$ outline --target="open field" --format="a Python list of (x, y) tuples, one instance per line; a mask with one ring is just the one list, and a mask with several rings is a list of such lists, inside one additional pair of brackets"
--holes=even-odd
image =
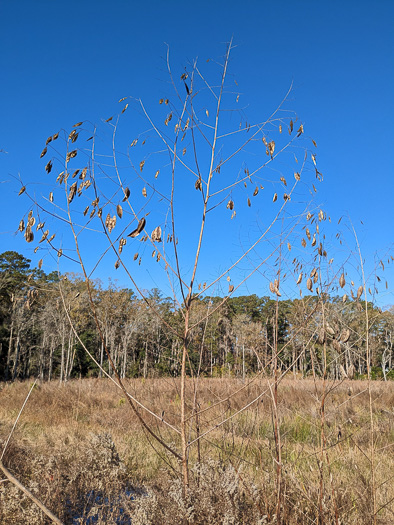
[[(89, 523), (88, 516), (99, 515), (99, 523), (130, 523), (129, 517), (133, 516), (133, 524), (192, 523), (276, 523), (275, 508), (277, 497), (277, 443), (275, 439), (272, 397), (268, 378), (257, 378), (247, 386), (234, 379), (199, 379), (199, 402), (200, 412), (197, 424), (200, 433), (213, 429), (190, 451), (191, 481), (189, 495), (183, 500), (177, 461), (155, 442), (154, 449), (120, 391), (109, 380), (87, 379), (65, 383), (44, 383), (35, 387), (7, 448), (3, 463), (65, 523)], [(372, 421), (367, 381), (327, 382), (323, 419), (321, 415), (323, 381), (283, 379), (278, 386), (277, 416), (281, 463), (282, 523), (325, 523), (364, 524), (373, 523), (372, 494), (376, 499), (376, 523), (389, 524), (393, 522), (393, 455), (394, 431), (393, 422), (394, 390), (392, 382), (371, 382)], [(126, 380), (128, 391), (171, 425), (179, 427), (179, 381), (171, 379)], [(7, 481), (0, 484), (0, 524), (47, 523), (39, 510)], [(31, 385), (27, 382), (0, 385), (0, 444), (4, 444)], [(179, 435), (150, 415), (147, 421), (166, 442), (179, 447)], [(264, 392), (260, 399), (236, 416), (230, 416)], [(187, 386), (191, 399), (193, 384), (189, 380)], [(227, 397), (242, 386), (246, 386), (231, 398)], [(190, 435), (191, 442), (197, 435), (194, 430)]]

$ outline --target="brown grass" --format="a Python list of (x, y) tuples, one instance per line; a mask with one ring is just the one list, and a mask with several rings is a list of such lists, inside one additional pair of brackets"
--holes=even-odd
[[(275, 523), (275, 444), (272, 423), (272, 405), (266, 378), (259, 378), (235, 396), (218, 405), (214, 405), (243, 385), (235, 379), (201, 379), (198, 401), (201, 409), (213, 407), (200, 415), (200, 426), (203, 430), (212, 427), (267, 390), (259, 401), (209, 434), (201, 442), (201, 465), (196, 465), (196, 448), (191, 449), (192, 483), (187, 501), (183, 500), (179, 477), (180, 465), (157, 445), (155, 451), (119, 391), (109, 380), (85, 379), (60, 385), (54, 382), (41, 384), (35, 388), (13, 436), (3, 462), (66, 523), (72, 523), (72, 517), (79, 514), (83, 524), (89, 515), (99, 515), (102, 523), (115, 523), (120, 506), (124, 510), (123, 518), (133, 515), (133, 524), (188, 523)], [(370, 427), (367, 382), (355, 381), (330, 384), (325, 410), (325, 428), (326, 442), (324, 463), (320, 464), (320, 400), (323, 383), (310, 380), (295, 381), (285, 378), (279, 385), (278, 409), (282, 446), (283, 488), (282, 523), (335, 523), (336, 515), (342, 524), (371, 524), (371, 466), (369, 458)], [(377, 499), (378, 512), (377, 523), (388, 524), (394, 521), (392, 501), (394, 496), (392, 455), (394, 438), (393, 419), (394, 391), (392, 383), (372, 382)], [(175, 426), (179, 426), (179, 381), (170, 379), (126, 380), (127, 389), (150, 408)], [(0, 523), (47, 523), (40, 512), (5, 481), (0, 486)], [(4, 443), (29, 389), (30, 382), (2, 384), (0, 392), (0, 443)], [(179, 447), (179, 436), (149, 415), (147, 419), (165, 441)], [(323, 515), (319, 515), (317, 505), (321, 472), (324, 480)], [(144, 495), (131, 500), (125, 488), (142, 489)], [(196, 437), (193, 429), (189, 439)], [(191, 395), (191, 380), (187, 385)], [(105, 495), (107, 500), (97, 498)]]

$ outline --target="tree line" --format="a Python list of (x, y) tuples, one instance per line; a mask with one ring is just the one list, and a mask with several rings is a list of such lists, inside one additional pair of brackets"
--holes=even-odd
[[(296, 376), (322, 375), (322, 348), (325, 343), (328, 349), (329, 373), (331, 377), (361, 377), (366, 374), (365, 313), (357, 300), (343, 302), (342, 298), (326, 296), (324, 302), (324, 322), (318, 298), (313, 296), (290, 300), (278, 300), (252, 295), (231, 297), (217, 309), (223, 298), (205, 296), (194, 301), (190, 319), (195, 326), (191, 333), (187, 367), (188, 375), (200, 373), (209, 377), (230, 375), (242, 378), (262, 370), (268, 374), (273, 373), (275, 342), (280, 350), (276, 366), (283, 372), (287, 370)], [(99, 376), (113, 373), (108, 365), (101, 338), (94, 320), (84, 279), (76, 274), (59, 275), (55, 272), (46, 275), (41, 269), (31, 267), (31, 261), (17, 252), (4, 252), (0, 257), (0, 375), (5, 380), (25, 379), (35, 375), (44, 380), (56, 379), (63, 381), (76, 377)], [(90, 283), (101, 332), (121, 377), (177, 376), (180, 372), (181, 343), (174, 334), (182, 322), (180, 310), (156, 288), (149, 291), (145, 301), (139, 299), (131, 289), (122, 288), (110, 281), (106, 287), (98, 280)], [(392, 378), (394, 318), (394, 309), (385, 312), (368, 302), (370, 323), (369, 338), (371, 365), (374, 377)]]

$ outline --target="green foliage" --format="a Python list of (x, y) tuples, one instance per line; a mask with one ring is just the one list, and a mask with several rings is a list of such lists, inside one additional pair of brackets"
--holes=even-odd
[[(0, 355), (0, 375), (13, 379), (39, 375), (43, 378), (101, 376), (99, 367), (86, 353), (85, 348), (93, 355), (98, 363), (103, 359), (103, 370), (109, 371), (108, 360), (92, 315), (85, 283), (78, 275), (70, 274), (61, 282), (56, 271), (48, 274), (30, 266), (30, 260), (15, 252), (4, 252), (0, 257), (0, 340), (2, 351)], [(289, 370), (303, 377), (322, 374), (323, 346), (318, 336), (321, 320), (315, 297), (278, 302), (253, 294), (249, 296), (231, 297), (205, 321), (199, 324), (199, 319), (206, 319), (207, 309), (218, 307), (223, 298), (206, 296), (194, 299), (190, 315), (195, 327), (190, 334), (186, 367), (187, 375), (193, 375), (198, 368), (201, 374), (210, 377), (241, 376), (262, 371), (272, 373), (272, 353), (277, 332), (278, 364), (282, 372)], [(126, 377), (141, 377), (178, 376), (180, 372), (180, 358), (183, 341), (174, 332), (182, 333), (182, 315), (169, 298), (165, 298), (157, 288), (148, 292), (148, 299), (155, 311), (146, 307), (146, 303), (137, 299), (132, 290), (121, 288), (111, 281), (106, 289), (101, 283), (91, 281), (90, 286), (104, 340), (120, 373)], [(364, 315), (353, 300), (344, 304), (341, 298), (325, 296), (326, 316), (332, 335), (328, 336), (325, 349), (332, 377), (341, 378), (342, 371), (349, 365), (345, 362), (346, 348), (341, 341), (341, 332), (349, 326), (350, 336), (348, 343), (353, 360), (358, 360), (354, 377), (366, 378), (364, 339), (358, 335), (363, 333)], [(371, 379), (383, 379), (382, 364), (390, 363), (388, 351), (393, 326), (394, 312), (381, 313), (371, 304), (367, 305), (374, 320), (370, 334), (370, 345), (373, 350), (372, 356)], [(80, 340), (75, 337), (64, 310), (63, 300)], [(389, 370), (386, 379), (393, 379), (394, 372)], [(63, 297), (58, 294), (61, 284)], [(298, 328), (303, 321), (302, 331)]]

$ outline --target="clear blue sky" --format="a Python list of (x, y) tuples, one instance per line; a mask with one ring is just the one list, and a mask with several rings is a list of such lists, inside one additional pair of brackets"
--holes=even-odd
[[(27, 201), (17, 197), (20, 186), (15, 179), (19, 174), (26, 184), (46, 178), (39, 155), (47, 137), (62, 128), (68, 129), (79, 120), (98, 122), (118, 111), (117, 100), (127, 95), (141, 97), (156, 117), (158, 99), (170, 92), (164, 57), (169, 44), (173, 69), (179, 73), (185, 64), (197, 57), (204, 64), (208, 58), (220, 58), (225, 50), (225, 44), (232, 36), (235, 47), (229, 67), (247, 101), (249, 115), (266, 115), (273, 110), (293, 81), (294, 86), (288, 105), (301, 119), (309, 135), (316, 140), (319, 169), (324, 175), (324, 183), (319, 186), (318, 200), (336, 221), (343, 214), (349, 215), (357, 229), (369, 271), (373, 269), (375, 253), (393, 254), (394, 129), (394, 1), (356, 1), (218, 1), (182, 2), (177, 0), (136, 2), (116, 0), (51, 1), (47, 0), (2, 0), (0, 7), (0, 50), (1, 72), (0, 95), (0, 160), (0, 251), (17, 250), (36, 263), (41, 256), (33, 253), (34, 243), (28, 246), (21, 235), (15, 235), (20, 218), (28, 209)], [(388, 290), (377, 299), (381, 305), (394, 304), (394, 274), (390, 267), (381, 278), (391, 277)], [(159, 277), (141, 274), (143, 287), (165, 286)], [(112, 262), (102, 266), (96, 275), (105, 281), (114, 266)], [(267, 295), (267, 285), (256, 282), (247, 291)], [(46, 257), (43, 269), (49, 272), (57, 266)], [(214, 243), (208, 247), (221, 264)]]

